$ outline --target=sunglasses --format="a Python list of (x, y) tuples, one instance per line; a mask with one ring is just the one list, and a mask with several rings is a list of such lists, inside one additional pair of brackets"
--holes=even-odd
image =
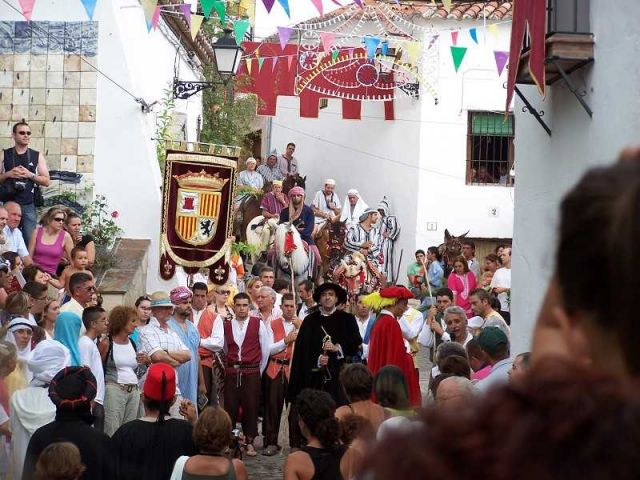
[(216, 291), (216, 293), (223, 295), (229, 295), (230, 293), (230, 291), (228, 290), (224, 290), (220, 291)]
[(64, 220), (64, 217), (61, 218), (57, 217), (52, 219), (57, 222), (64, 222), (65, 218)]
[(32, 132), (30, 131), (18, 131), (20, 132), (16, 132), (21, 135), (31, 136)]

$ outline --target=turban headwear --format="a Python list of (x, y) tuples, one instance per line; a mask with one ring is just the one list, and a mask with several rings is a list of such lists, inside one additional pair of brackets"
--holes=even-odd
[(172, 304), (176, 305), (181, 303), (192, 298), (192, 292), (187, 287), (183, 286), (179, 286), (171, 290), (170, 295), (170, 299)]

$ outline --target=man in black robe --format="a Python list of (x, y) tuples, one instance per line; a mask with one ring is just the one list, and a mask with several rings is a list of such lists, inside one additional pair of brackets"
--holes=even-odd
[(362, 341), (355, 318), (352, 314), (337, 309), (336, 305), (347, 302), (347, 292), (338, 285), (331, 283), (324, 283), (314, 290), (314, 299), (319, 305), (319, 309), (308, 315), (302, 323), (295, 344), (287, 396), (289, 402), (294, 403), (299, 392), (306, 387), (327, 391), (339, 407), (348, 403), (339, 380), (341, 366), (357, 354)]

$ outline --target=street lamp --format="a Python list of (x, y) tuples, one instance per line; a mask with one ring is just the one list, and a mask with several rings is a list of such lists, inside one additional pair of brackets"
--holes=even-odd
[(182, 99), (186, 99), (203, 90), (209, 88), (213, 88), (217, 85), (226, 85), (231, 78), (235, 76), (240, 65), (243, 51), (242, 47), (236, 43), (236, 39), (231, 35), (233, 30), (225, 29), (224, 35), (217, 40), (212, 46), (214, 53), (215, 62), (217, 71), (223, 82), (213, 82), (181, 81), (174, 77), (173, 88), (174, 98)]

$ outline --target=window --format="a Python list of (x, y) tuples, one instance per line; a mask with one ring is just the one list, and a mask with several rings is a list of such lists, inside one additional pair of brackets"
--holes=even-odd
[(513, 179), (510, 174), (514, 158), (513, 140), (514, 136), (514, 117), (511, 113), (505, 118), (503, 113), (483, 112), (469, 112), (468, 123), (467, 164), (466, 183), (473, 185), (492, 185), (513, 186)]
[(320, 98), (319, 103), (319, 109), (323, 109), (328, 107), (329, 102), (328, 98)]

